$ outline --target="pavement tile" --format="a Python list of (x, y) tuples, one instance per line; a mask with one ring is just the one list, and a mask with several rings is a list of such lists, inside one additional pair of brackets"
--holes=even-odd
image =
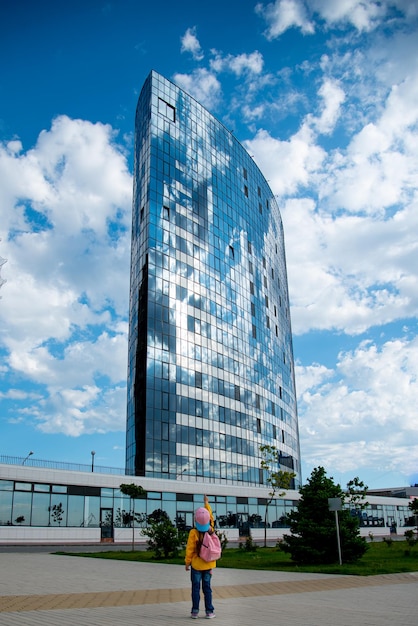
[[(0, 626), (85, 626), (121, 626), (130, 625), (157, 626), (183, 623), (190, 615), (190, 575), (180, 566), (132, 563), (36, 553), (24, 554), (0, 554)], [(245, 570), (230, 570), (218, 568), (213, 573), (213, 593), (218, 626), (249, 626), (261, 621), (266, 626), (302, 626), (390, 626), (416, 626), (418, 609), (418, 572), (370, 577), (338, 576)]]

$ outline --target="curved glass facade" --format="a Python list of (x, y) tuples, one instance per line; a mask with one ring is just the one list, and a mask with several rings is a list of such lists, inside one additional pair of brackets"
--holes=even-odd
[(282, 221), (274, 195), (251, 157), (231, 133), (191, 96), (157, 73), (151, 71), (141, 91), (136, 114), (129, 343), (126, 472), (131, 475), (221, 483), (259, 485), (266, 482), (260, 467), (260, 444), (275, 445), (280, 451), (280, 469), (296, 472), (295, 487), (300, 485), (300, 456), (290, 316)]

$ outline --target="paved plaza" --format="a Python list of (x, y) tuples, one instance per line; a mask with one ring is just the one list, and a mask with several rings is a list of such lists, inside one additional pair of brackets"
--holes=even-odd
[[(0, 552), (0, 626), (136, 626), (154, 626), (190, 623), (190, 584), (189, 575), (182, 566), (175, 565), (134, 563), (57, 555), (46, 552)], [(214, 600), (217, 626), (251, 626), (258, 624), (269, 626), (416, 626), (418, 622), (418, 572), (374, 577), (359, 577), (228, 569), (216, 568), (213, 577)], [(204, 620), (203, 600), (200, 617)]]

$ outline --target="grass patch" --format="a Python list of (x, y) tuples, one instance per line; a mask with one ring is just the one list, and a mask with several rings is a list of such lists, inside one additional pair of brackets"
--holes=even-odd
[[(367, 576), (383, 574), (418, 571), (418, 548), (410, 549), (406, 541), (396, 541), (389, 547), (383, 542), (373, 542), (369, 544), (369, 549), (357, 563), (351, 564), (344, 564), (344, 554), (342, 565), (337, 564), (327, 565), (297, 565), (293, 563), (288, 555), (275, 548), (258, 547), (255, 552), (248, 552), (234, 548), (226, 548), (216, 566), (223, 568), (230, 568), (264, 570), (350, 575)], [(184, 551), (178, 558), (162, 559), (156, 559), (152, 551), (126, 549), (119, 551), (97, 552), (84, 553), (64, 552), (55, 553), (75, 556), (136, 562), (154, 562), (172, 564), (184, 564)]]

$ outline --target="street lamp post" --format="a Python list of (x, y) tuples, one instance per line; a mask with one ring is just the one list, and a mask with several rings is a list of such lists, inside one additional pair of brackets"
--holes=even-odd
[(95, 451), (91, 451), (92, 460), (91, 465), (91, 471), (94, 472), (94, 461)]
[(27, 460), (28, 460), (30, 456), (34, 454), (33, 450), (32, 452), (31, 450), (28, 455), (25, 458), (22, 463), (23, 466)]

